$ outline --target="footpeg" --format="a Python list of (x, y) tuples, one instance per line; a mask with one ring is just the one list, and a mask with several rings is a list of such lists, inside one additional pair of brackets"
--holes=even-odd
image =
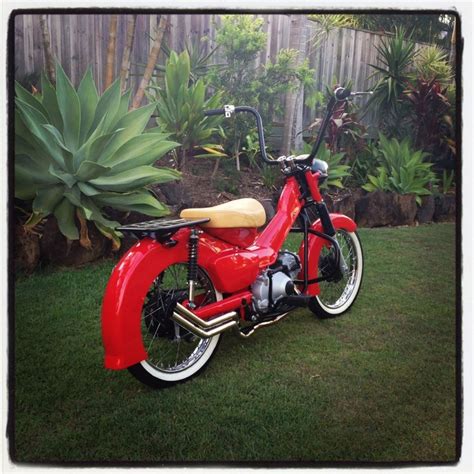
[(311, 295), (293, 295), (285, 297), (282, 301), (284, 302), (284, 303), (292, 306), (301, 307), (307, 307), (312, 297)]

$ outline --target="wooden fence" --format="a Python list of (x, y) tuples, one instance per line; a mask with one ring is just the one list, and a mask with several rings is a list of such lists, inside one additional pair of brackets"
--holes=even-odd
[[(368, 90), (375, 80), (370, 77), (374, 70), (368, 64), (377, 64), (376, 46), (381, 44), (383, 36), (377, 33), (344, 28), (333, 30), (316, 45), (315, 38), (317, 25), (307, 19), (306, 34), (306, 56), (315, 72), (316, 87), (320, 90), (335, 80), (340, 83), (351, 80), (354, 90)], [(52, 51), (76, 86), (88, 66), (92, 65), (95, 79), (99, 89), (103, 89), (106, 52), (110, 14), (87, 13), (77, 14), (48, 15), (48, 24), (51, 34)], [(41, 71), (45, 67), (39, 20), (39, 15), (20, 14), (15, 17), (14, 51), (15, 65), (15, 76), (18, 80), (30, 73)], [(220, 24), (220, 16), (213, 14), (169, 14), (168, 19), (169, 26), (165, 40), (172, 49), (180, 49), (185, 39), (201, 41), (207, 51), (215, 45), (216, 26)], [(158, 20), (158, 15), (138, 14), (137, 19), (136, 34), (132, 52), (131, 87), (136, 89), (143, 71), (141, 64), (146, 62)], [(257, 60), (257, 66), (275, 58), (278, 50), (289, 47), (290, 16), (282, 14), (259, 15), (264, 19), (263, 28), (267, 35), (267, 44)], [(117, 75), (125, 42), (127, 15), (119, 15), (115, 71)], [(312, 112), (305, 106), (303, 123), (307, 125), (312, 118)], [(416, 44), (417, 49), (423, 48), (422, 44)], [(213, 60), (220, 60), (217, 54)]]

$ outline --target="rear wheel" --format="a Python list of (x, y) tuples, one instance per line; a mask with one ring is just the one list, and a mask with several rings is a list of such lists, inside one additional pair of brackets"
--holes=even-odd
[[(177, 302), (181, 302), (188, 298), (187, 283), (187, 264), (173, 264), (167, 268), (156, 278), (146, 296), (142, 310), (141, 327), (143, 343), (149, 358), (129, 368), (132, 375), (142, 382), (154, 388), (161, 388), (185, 381), (198, 374), (206, 367), (217, 347), (221, 335), (203, 339), (196, 336), (170, 319)], [(223, 296), (216, 291), (209, 276), (199, 267), (197, 283), (195, 289), (195, 301), (198, 307), (220, 300)]]
[[(345, 270), (338, 272), (336, 276), (319, 283), (320, 293), (312, 299), (309, 305), (311, 311), (321, 318), (331, 318), (339, 316), (348, 311), (358, 296), (362, 280), (363, 272), (363, 256), (362, 249), (359, 238), (356, 232), (349, 232), (343, 229), (338, 229), (334, 238), (338, 241), (345, 264)], [(333, 275), (336, 261), (335, 256), (335, 250), (332, 246), (322, 248), (318, 264), (318, 276)]]

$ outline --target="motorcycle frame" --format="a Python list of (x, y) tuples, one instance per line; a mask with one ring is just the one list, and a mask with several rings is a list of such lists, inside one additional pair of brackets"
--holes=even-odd
[[(245, 319), (246, 312), (252, 303), (252, 294), (249, 289), (259, 273), (275, 263), (284, 241), (290, 232), (302, 232), (303, 237), (298, 254), (303, 267), (296, 282), (301, 289), (301, 294), (315, 296), (319, 294), (319, 283), (323, 278), (318, 276), (318, 258), (323, 246), (332, 245), (339, 249), (333, 237), (336, 228), (354, 232), (357, 225), (349, 217), (339, 214), (329, 214), (320, 194), (318, 182), (320, 178), (319, 172), (313, 173), (309, 170), (288, 175), (280, 197), (275, 215), (250, 246), (243, 249), (210, 235), (204, 227), (199, 238), (198, 264), (208, 274), (217, 290), (225, 295), (221, 300), (193, 311), (197, 316), (206, 321), (229, 311), (237, 311), (241, 319)], [(113, 271), (106, 289), (102, 311), (102, 334), (105, 351), (105, 367), (111, 369), (123, 369), (148, 358), (143, 344), (140, 327), (141, 313), (146, 294), (155, 278), (171, 264), (187, 262), (188, 244), (190, 228), (182, 228), (176, 232), (167, 243), (148, 238), (143, 239), (126, 252)], [(311, 223), (308, 207), (315, 207), (320, 218)], [(299, 219), (301, 226), (293, 227)]]
[[(336, 103), (352, 96), (361, 94), (339, 87), (329, 101), (326, 114), (310, 155), (301, 161), (291, 160), (281, 162), (286, 179), (278, 204), (276, 214), (251, 245), (247, 246), (257, 229), (208, 229), (203, 228), (198, 241), (198, 265), (207, 273), (220, 296), (220, 300), (193, 311), (196, 317), (206, 321), (228, 312), (237, 312), (242, 320), (246, 319), (247, 311), (252, 305), (252, 294), (249, 288), (261, 272), (267, 270), (277, 259), (283, 243), (290, 232), (302, 232), (303, 236), (298, 255), (302, 264), (302, 270), (295, 281), (303, 298), (316, 297), (320, 293), (319, 282), (332, 276), (318, 277), (318, 263), (322, 247), (332, 245), (336, 253), (335, 272), (341, 257), (338, 243), (334, 238), (337, 228), (352, 232), (356, 231), (356, 223), (345, 215), (328, 213), (319, 189), (319, 180), (326, 178), (318, 171), (313, 173), (311, 165), (321, 143)], [(191, 231), (190, 227), (183, 227), (163, 241), (146, 237), (126, 252), (114, 269), (107, 285), (102, 310), (102, 335), (105, 352), (105, 367), (111, 369), (123, 369), (147, 359), (147, 354), (143, 345), (140, 326), (142, 308), (151, 284), (162, 271), (172, 264), (188, 262), (188, 244)], [(229, 118), (233, 113), (250, 112), (256, 119), (262, 160), (271, 166), (281, 164), (267, 157), (261, 117), (255, 109), (245, 106), (225, 106), (224, 108), (205, 111), (205, 116), (224, 115)], [(318, 219), (313, 222), (308, 212), (309, 207), (315, 209)], [(246, 245), (235, 245), (237, 239)], [(293, 227), (298, 219), (301, 226)]]

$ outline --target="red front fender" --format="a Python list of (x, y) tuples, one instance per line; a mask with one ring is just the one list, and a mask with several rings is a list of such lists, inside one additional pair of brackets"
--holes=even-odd
[[(318, 277), (318, 262), (321, 249), (327, 242), (323, 239), (310, 234), (309, 239), (308, 264), (308, 278), (311, 280)], [(343, 229), (352, 232), (356, 231), (357, 227), (356, 223), (350, 218), (344, 215), (340, 214), (331, 213), (330, 216), (332, 223), (335, 229)], [(315, 283), (308, 286), (307, 294), (318, 295), (320, 291), (319, 284)], [(324, 232), (320, 220), (317, 220), (311, 227), (311, 228), (320, 232)], [(301, 262), (304, 262), (304, 242), (303, 241), (298, 252)], [(303, 278), (302, 273), (298, 277)]]

